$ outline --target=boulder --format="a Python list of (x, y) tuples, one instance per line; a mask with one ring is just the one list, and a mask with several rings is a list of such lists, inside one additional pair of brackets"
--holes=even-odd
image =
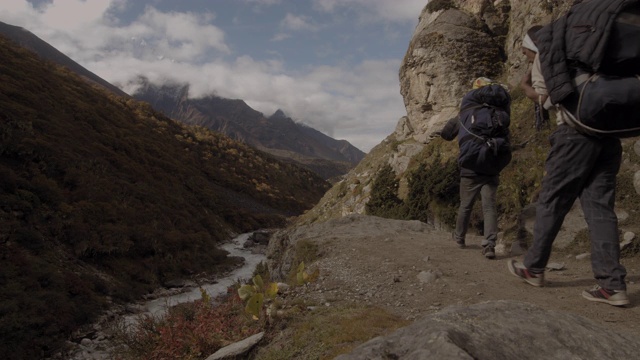
[(637, 358), (640, 347), (640, 340), (626, 334), (616, 332), (598, 323), (580, 316), (564, 312), (546, 310), (531, 304), (513, 301), (490, 301), (466, 307), (454, 306), (445, 309), (438, 313), (427, 316), (386, 336), (375, 338), (353, 350), (350, 354), (338, 356), (335, 360), (414, 359), (458, 359), (462, 360), (483, 359), (517, 359), (521, 360), (534, 359), (556, 360), (575, 359), (626, 359)]

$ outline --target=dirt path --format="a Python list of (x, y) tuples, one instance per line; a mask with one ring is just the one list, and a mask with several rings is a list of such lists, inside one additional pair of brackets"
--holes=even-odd
[(640, 336), (640, 258), (629, 258), (621, 260), (628, 270), (628, 291), (632, 304), (624, 308), (589, 302), (581, 297), (581, 292), (594, 285), (589, 259), (576, 260), (575, 254), (561, 254), (555, 251), (550, 262), (564, 264), (564, 270), (546, 272), (546, 287), (535, 288), (514, 277), (507, 269), (507, 260), (513, 258), (521, 260), (522, 256), (514, 257), (499, 253), (495, 260), (487, 260), (481, 255), (480, 236), (467, 236), (467, 249), (459, 249), (450, 238), (450, 233), (418, 222), (397, 221), (365, 216), (351, 216), (311, 226), (299, 232), (304, 239), (320, 244), (321, 259), (310, 265), (320, 269), (320, 278), (299, 295), (322, 304), (333, 304), (343, 302), (361, 302), (379, 306), (409, 319), (435, 312), (449, 305), (465, 305), (494, 300), (516, 300), (532, 303), (544, 308), (569, 312), (587, 317), (615, 330)]

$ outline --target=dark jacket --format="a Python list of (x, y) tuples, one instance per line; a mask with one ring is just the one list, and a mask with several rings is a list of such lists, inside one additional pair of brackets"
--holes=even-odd
[(539, 50), (542, 73), (552, 102), (558, 104), (575, 90), (570, 69), (572, 65), (591, 72), (596, 72), (600, 69), (605, 53), (609, 35), (616, 16), (624, 8), (630, 5), (639, 3), (640, 0), (587, 0), (574, 6), (564, 15), (552, 23), (544, 27), (536, 33), (536, 44)]

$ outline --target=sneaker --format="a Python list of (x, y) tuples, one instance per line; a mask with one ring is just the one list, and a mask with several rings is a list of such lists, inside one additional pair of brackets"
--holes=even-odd
[(511, 273), (529, 284), (533, 286), (540, 287), (544, 286), (544, 273), (538, 274), (533, 274), (521, 264), (518, 263), (514, 260), (508, 260), (508, 268)]
[(482, 251), (482, 254), (488, 259), (494, 259), (496, 255), (495, 254), (495, 250), (493, 246), (485, 246)]
[(466, 246), (464, 239), (462, 240), (457, 240), (455, 236), (455, 232), (452, 232), (452, 239), (455, 241), (459, 248), (465, 248)]
[(608, 290), (596, 285), (590, 290), (586, 290), (582, 292), (582, 296), (586, 299), (590, 301), (601, 302), (609, 304), (615, 306), (621, 306), (628, 305), (630, 301), (625, 290)]

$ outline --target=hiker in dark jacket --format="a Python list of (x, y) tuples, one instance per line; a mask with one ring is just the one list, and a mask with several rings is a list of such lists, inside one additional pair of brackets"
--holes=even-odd
[[(579, 197), (589, 231), (592, 269), (597, 285), (592, 289), (583, 291), (582, 295), (585, 299), (617, 306), (629, 304), (625, 283), (626, 269), (620, 263), (620, 251), (617, 216), (614, 211), (616, 179), (621, 163), (622, 148), (619, 138), (606, 136), (600, 137), (589, 136), (579, 132), (562, 119), (568, 116), (561, 107), (556, 115), (558, 126), (549, 139), (551, 146), (545, 164), (545, 172), (536, 208), (536, 219), (534, 227), (533, 243), (526, 253), (523, 264), (511, 259), (507, 262), (510, 272), (530, 285), (539, 287), (544, 286), (545, 269), (551, 255), (552, 245), (563, 223), (565, 216)], [(545, 101), (548, 93), (552, 100), (561, 98), (566, 91), (562, 87), (564, 77), (562, 68), (542, 59), (566, 59), (566, 53), (555, 54), (549, 51), (570, 51), (577, 48), (571, 37), (564, 37), (566, 20), (548, 25), (538, 32), (536, 45), (539, 51), (534, 62), (532, 77), (542, 79), (533, 82), (532, 87)], [(595, 7), (591, 15), (599, 19), (604, 4), (621, 3), (629, 1), (585, 1), (582, 5), (590, 3)], [(567, 38), (566, 47), (561, 48), (553, 43)], [(552, 82), (555, 88), (546, 88)], [(553, 33), (553, 36), (540, 35)], [(600, 36), (596, 34), (594, 40)]]
[[(495, 258), (495, 247), (497, 239), (498, 226), (497, 221), (496, 193), (499, 183), (499, 175), (490, 170), (490, 174), (482, 173), (460, 166), (460, 202), (456, 222), (456, 227), (452, 235), (453, 238), (460, 248), (466, 247), (465, 239), (472, 210), (478, 195), (481, 197), (484, 226), (484, 238), (481, 243), (483, 249), (482, 254), (489, 259)], [(440, 136), (445, 140), (450, 141), (461, 135), (461, 124), (460, 117), (465, 116), (462, 109), (460, 116), (449, 120), (440, 132)], [(475, 80), (472, 88), (476, 89), (496, 83), (486, 78), (480, 78)], [(474, 101), (470, 93), (463, 99), (461, 109)], [(510, 98), (503, 101), (508, 109), (510, 103)]]
[[(549, 101), (554, 104), (558, 104), (569, 95), (575, 91), (573, 84), (574, 79), (570, 67), (570, 63), (580, 63), (582, 67), (596, 71), (600, 70), (607, 49), (606, 44), (613, 25), (615, 16), (624, 8), (640, 2), (640, 0), (609, 0), (605, 1), (589, 0), (575, 5), (569, 10), (568, 15), (560, 18), (556, 21), (544, 27), (536, 33), (542, 73), (546, 82), (546, 86), (549, 90)], [(567, 41), (568, 37), (572, 41)]]

